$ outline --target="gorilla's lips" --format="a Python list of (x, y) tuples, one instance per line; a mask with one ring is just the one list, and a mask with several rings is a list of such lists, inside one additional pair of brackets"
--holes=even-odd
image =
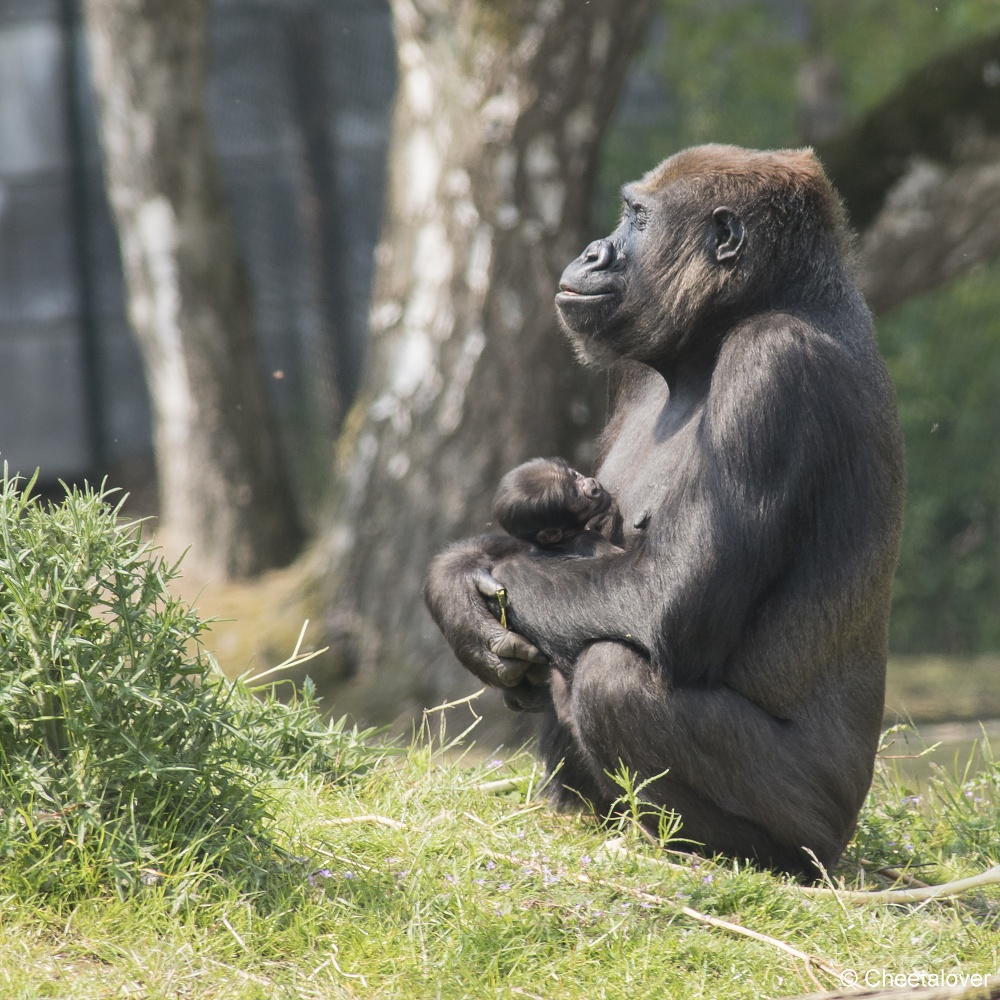
[(617, 287), (584, 290), (571, 287), (563, 282), (554, 299), (557, 311), (564, 324), (572, 331), (579, 333), (595, 333), (601, 322), (607, 319), (619, 304), (621, 293)]
[(591, 303), (619, 295), (618, 287), (605, 287), (592, 291), (578, 290), (565, 283), (561, 282), (555, 298), (557, 304), (572, 301), (576, 302), (585, 301)]
[(613, 297), (617, 294), (613, 291), (609, 291), (592, 293), (580, 292), (567, 287), (560, 286), (560, 290), (555, 297), (557, 307), (562, 307), (567, 303), (592, 305)]

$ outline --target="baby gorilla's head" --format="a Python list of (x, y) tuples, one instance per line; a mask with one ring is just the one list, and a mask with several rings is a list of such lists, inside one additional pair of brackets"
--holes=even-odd
[(612, 501), (611, 496), (596, 479), (585, 477), (559, 458), (537, 458), (520, 465), (506, 474), (500, 482), (493, 504), (493, 516), (509, 534), (522, 540), (545, 547), (556, 546), (582, 531), (591, 519), (607, 510)]

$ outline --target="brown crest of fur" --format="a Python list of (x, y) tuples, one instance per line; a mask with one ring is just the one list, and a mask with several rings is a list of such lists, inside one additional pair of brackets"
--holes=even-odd
[(812, 149), (754, 150), (719, 144), (709, 144), (684, 150), (670, 157), (648, 172), (632, 189), (641, 196), (642, 191), (655, 194), (676, 183), (688, 179), (704, 185), (721, 199), (735, 203), (730, 206), (739, 211), (747, 203), (760, 204), (762, 193), (769, 192), (776, 198), (806, 198), (821, 210), (822, 218), (837, 234), (843, 250), (850, 250), (851, 240), (843, 206)]

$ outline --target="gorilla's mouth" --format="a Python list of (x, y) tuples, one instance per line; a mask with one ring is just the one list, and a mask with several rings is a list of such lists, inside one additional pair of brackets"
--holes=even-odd
[(555, 295), (556, 302), (572, 300), (578, 302), (587, 301), (592, 302), (608, 298), (617, 294), (615, 291), (588, 293), (580, 292), (565, 286), (560, 286), (560, 291)]
[(607, 492), (603, 492), (598, 498), (598, 502), (595, 508), (593, 517), (605, 513), (610, 507), (612, 502), (612, 498), (611, 494)]

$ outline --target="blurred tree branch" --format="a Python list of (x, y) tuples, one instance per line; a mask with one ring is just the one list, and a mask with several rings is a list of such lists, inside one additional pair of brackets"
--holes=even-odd
[(1000, 254), (1000, 32), (979, 38), (928, 63), (912, 74), (895, 92), (852, 125), (816, 149), (844, 199), (854, 226), (862, 233), (860, 258), (863, 289), (875, 313), (882, 313), (912, 295), (941, 285), (975, 264)]

